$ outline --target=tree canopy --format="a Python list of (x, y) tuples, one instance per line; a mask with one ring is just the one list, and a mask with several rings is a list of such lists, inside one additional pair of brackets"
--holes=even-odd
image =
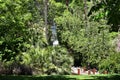
[[(1, 71), (0, 74), (70, 74), (71, 74), (70, 70), (72, 66), (77, 66), (86, 67), (89, 63), (91, 68), (97, 68), (101, 72), (107, 70), (111, 73), (120, 73), (119, 46), (119, 37), (120, 15), (120, 0), (0, 0), (0, 69), (3, 69), (3, 73)], [(55, 35), (52, 34), (51, 26), (55, 26), (56, 31)], [(56, 39), (59, 41), (59, 45), (53, 47), (53, 43)], [(56, 36), (55, 40), (51, 37)]]

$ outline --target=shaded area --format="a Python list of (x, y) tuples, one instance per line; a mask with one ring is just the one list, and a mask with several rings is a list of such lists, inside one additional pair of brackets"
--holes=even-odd
[(105, 75), (107, 76), (104, 75), (102, 76), (92, 76), (96, 79), (94, 80), (120, 80), (120, 75)]
[(33, 72), (31, 67), (30, 67), (27, 65), (22, 64), (15, 62), (13, 63), (8, 66), (9, 65), (5, 66), (1, 63), (0, 66), (0, 75), (32, 75), (32, 71)]
[[(91, 78), (90, 76), (90, 79), (89, 78), (85, 78), (85, 76), (73, 76), (75, 75), (71, 76), (72, 75), (66, 76), (65, 76), (60, 75), (62, 76), (58, 75), (51, 76), (53, 75), (49, 76), (12, 76), (8, 75), (10, 76), (0, 76), (0, 80), (94, 80), (92, 79)], [(87, 77), (89, 77), (88, 75)]]
[(120, 75), (100, 75), (94, 76), (90, 75), (88, 76), (84, 76), (80, 75), (82, 76), (74, 75), (70, 75), (66, 76), (62, 75), (58, 75), (44, 76), (12, 76), (8, 75), (10, 76), (6, 75), (8, 76), (2, 75), (0, 76), (0, 80), (120, 80)]
[(76, 78), (69, 78), (62, 76), (37, 76), (39, 77), (35, 76), (0, 76), (0, 80), (76, 80)]

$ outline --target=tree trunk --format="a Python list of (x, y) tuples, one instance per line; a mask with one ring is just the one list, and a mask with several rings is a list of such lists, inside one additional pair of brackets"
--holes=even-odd
[(48, 5), (46, 4), (48, 4), (48, 0), (43, 0), (44, 4), (44, 16), (45, 26), (44, 27), (45, 35), (47, 43), (48, 45), (48, 24), (47, 26), (48, 22), (47, 20), (48, 14), (47, 16), (48, 10), (47, 9)]
[(87, 12), (87, 0), (83, 0), (84, 4), (84, 8), (85, 20), (85, 34), (88, 35), (88, 25)]

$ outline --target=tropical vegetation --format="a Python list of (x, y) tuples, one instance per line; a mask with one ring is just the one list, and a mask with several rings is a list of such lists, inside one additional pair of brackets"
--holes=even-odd
[[(111, 74), (115, 73), (120, 74), (120, 45), (119, 39), (120, 40), (119, 32), (120, 22), (120, 0), (0, 0), (0, 74), (5, 74), (28, 75), (37, 74), (41, 75), (46, 74), (48, 75), (53, 74), (71, 74), (71, 67), (76, 66), (87, 67), (90, 63), (90, 67), (98, 69), (101, 73), (106, 70)], [(52, 25), (56, 27), (56, 32), (54, 37), (53, 32), (51, 29)], [(57, 45), (53, 44), (56, 39), (60, 43)]]

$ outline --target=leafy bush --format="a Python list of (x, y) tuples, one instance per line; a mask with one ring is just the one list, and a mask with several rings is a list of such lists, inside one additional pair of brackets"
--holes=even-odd
[(27, 65), (30, 65), (33, 69), (33, 74), (39, 74), (37, 73), (42, 74), (70, 74), (72, 62), (73, 60), (71, 56), (69, 55), (65, 48), (59, 47), (61, 46), (57, 46), (55, 47), (39, 48), (41, 47), (33, 48), (34, 47), (30, 48), (30, 49), (26, 54), (25, 52), (22, 56), (22, 60), (24, 61), (20, 62)]

